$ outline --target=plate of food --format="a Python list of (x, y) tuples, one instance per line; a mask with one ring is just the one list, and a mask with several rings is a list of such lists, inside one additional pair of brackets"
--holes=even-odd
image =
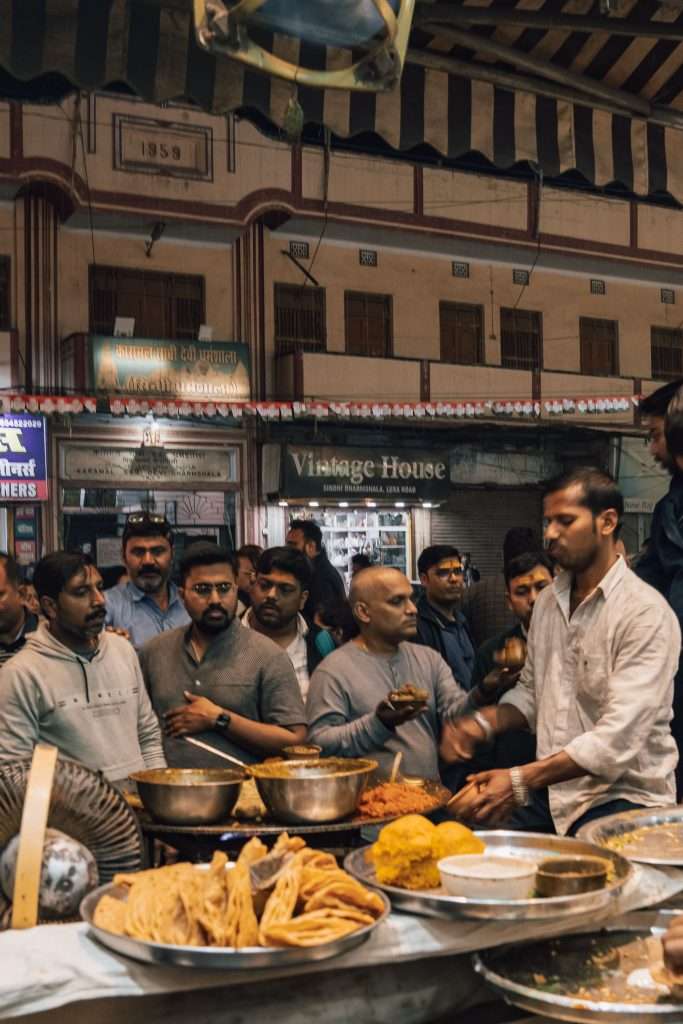
[(590, 822), (579, 831), (579, 838), (603, 848), (617, 852), (629, 860), (654, 866), (683, 867), (683, 806), (645, 808), (604, 817)]
[(653, 930), (642, 926), (640, 912), (620, 920), (603, 931), (543, 940), (523, 945), (517, 943), (480, 952), (474, 956), (474, 966), (492, 988), (510, 1003), (545, 1018), (605, 1024), (683, 1022), (683, 990), (663, 964), (662, 943)]
[(114, 951), (142, 962), (208, 968), (256, 968), (295, 964), (333, 957), (364, 942), (390, 912), (390, 902), (384, 895), (360, 883), (339, 867), (334, 855), (309, 848), (301, 838), (282, 834), (270, 851), (257, 837), (245, 844), (236, 862), (230, 864), (224, 852), (216, 851), (210, 865), (179, 864), (116, 876), (111, 884), (96, 889), (82, 901), (81, 915), (98, 941)]
[[(365, 885), (376, 886), (390, 898), (394, 908), (433, 917), (509, 920), (542, 920), (563, 918), (590, 911), (599, 912), (617, 897), (634, 871), (630, 863), (617, 853), (566, 837), (498, 830), (474, 832), (453, 820), (436, 825), (420, 815), (408, 815), (384, 826), (374, 845), (352, 851), (345, 859), (346, 870)], [(541, 896), (540, 891), (553, 893)]]

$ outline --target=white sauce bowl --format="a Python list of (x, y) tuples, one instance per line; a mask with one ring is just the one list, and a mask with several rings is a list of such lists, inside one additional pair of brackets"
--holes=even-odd
[(529, 898), (533, 895), (536, 871), (536, 864), (525, 859), (482, 854), (451, 855), (442, 859), (437, 864), (443, 886), (450, 895), (475, 899), (490, 899), (521, 900)]

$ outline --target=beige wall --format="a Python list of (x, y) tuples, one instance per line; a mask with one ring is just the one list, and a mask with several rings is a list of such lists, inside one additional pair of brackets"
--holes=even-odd
[[(314, 276), (326, 290), (327, 348), (337, 354), (345, 351), (344, 292), (352, 290), (391, 294), (393, 301), (393, 354), (404, 359), (384, 366), (378, 378), (369, 360), (327, 361), (325, 372), (308, 367), (306, 384), (334, 397), (354, 398), (360, 381), (369, 373), (371, 389), (385, 387), (394, 399), (420, 393), (415, 360), (440, 360), (439, 302), (453, 300), (483, 307), (485, 368), (432, 366), (432, 396), (513, 397), (512, 384), (527, 396), (528, 375), (500, 371), (500, 307), (536, 310), (543, 318), (543, 370), (557, 376), (562, 393), (574, 392), (578, 383), (565, 375), (580, 373), (579, 317), (591, 315), (619, 321), (619, 370), (626, 383), (598, 381), (598, 391), (631, 393), (632, 379), (650, 377), (650, 327), (680, 325), (683, 288), (677, 291), (677, 306), (662, 305), (659, 292), (683, 252), (683, 212), (638, 204), (635, 219), (629, 202), (548, 188), (542, 192), (541, 231), (559, 240), (554, 255), (564, 259), (564, 249), (586, 254), (586, 271), (549, 269), (548, 246), (543, 246), (529, 286), (523, 289), (512, 281), (513, 268), (529, 269), (538, 255), (527, 230), (529, 199), (526, 183), (426, 167), (421, 174), (423, 219), (415, 215), (417, 182), (412, 164), (332, 151), (328, 186), (329, 220), (318, 249), (323, 220), (318, 202), (324, 195), (324, 160), (319, 149), (303, 148), (301, 155), (301, 197), (295, 192), (297, 157), (288, 145), (269, 139), (248, 123), (174, 106), (161, 108), (124, 98), (98, 96), (88, 133), (89, 103), (84, 99), (79, 112), (73, 98), (58, 107), (27, 105), (23, 108), (24, 163), (40, 158), (44, 169), (23, 171), (14, 180), (0, 167), (0, 185), (10, 201), (0, 204), (0, 253), (13, 256), (14, 322), (22, 334), (24, 310), (22, 203), (11, 199), (31, 177), (58, 183), (57, 163), (62, 165), (61, 186), (68, 189), (71, 179), (88, 183), (94, 197), (94, 258), (100, 264), (203, 275), (206, 286), (206, 316), (217, 338), (232, 338), (238, 299), (235, 293), (232, 240), (264, 212), (286, 208), (298, 219), (291, 229), (264, 230), (264, 316), (268, 390), (275, 387), (273, 283), (301, 283), (303, 274), (282, 253), (291, 238), (306, 238), (315, 257)], [(201, 181), (115, 169), (113, 119), (114, 115), (206, 129), (212, 136), (211, 180)], [(65, 222), (59, 230), (59, 337), (88, 328), (88, 269), (93, 260), (90, 231)], [(242, 307), (256, 323), (259, 261), (244, 255)], [(9, 105), (0, 103), (0, 159), (10, 155)], [(662, 270), (652, 283), (624, 278), (622, 269), (628, 259), (636, 267)], [(168, 229), (147, 260), (143, 242), (157, 219), (166, 221)], [(201, 233), (204, 223), (212, 228), (211, 244), (188, 244), (178, 239), (187, 230)], [(613, 273), (591, 271), (591, 258), (621, 258)], [(361, 246), (378, 250), (378, 268), (364, 268), (358, 261)], [(591, 275), (606, 280), (606, 296), (590, 294)], [(469, 279), (454, 278), (452, 260), (469, 263)], [(88, 208), (83, 195), (77, 195), (79, 225), (87, 223)], [(642, 253), (629, 249), (633, 220)], [(78, 116), (85, 144), (95, 140), (85, 164)], [(477, 236), (496, 250), (474, 248)], [(662, 253), (658, 264), (645, 250)], [(325, 379), (331, 365), (339, 379)]]
[[(144, 238), (100, 232), (95, 234), (95, 253), (97, 264), (131, 268), (147, 271), (162, 271), (195, 274), (205, 277), (206, 322), (212, 325), (214, 339), (230, 339), (232, 335), (232, 252), (229, 246), (205, 246), (171, 241), (163, 238), (155, 245), (150, 260), (145, 257)], [(60, 337), (89, 330), (89, 302), (88, 291), (89, 267), (93, 264), (90, 231), (62, 228), (60, 232), (60, 290), (59, 319)]]

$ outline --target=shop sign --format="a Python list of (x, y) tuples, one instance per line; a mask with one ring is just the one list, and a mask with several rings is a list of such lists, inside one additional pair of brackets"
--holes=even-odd
[(250, 367), (248, 346), (240, 342), (215, 341), (209, 342), (90, 336), (92, 381), (95, 389), (112, 394), (138, 395), (142, 397), (225, 402), (250, 400)]
[(0, 501), (9, 501), (46, 500), (48, 495), (46, 438), (46, 422), (44, 417), (17, 414), (0, 417)]
[(17, 540), (15, 543), (15, 557), (18, 564), (22, 566), (32, 565), (37, 560), (37, 546), (35, 541), (22, 541)]
[(176, 449), (151, 447), (129, 448), (105, 446), (65, 444), (61, 449), (61, 475), (64, 480), (73, 483), (84, 481), (103, 485), (169, 484), (197, 486), (207, 484), (226, 484), (234, 479), (233, 465), (234, 459), (229, 450), (205, 449)]
[(398, 453), (381, 449), (345, 448), (314, 446), (287, 446), (285, 450), (282, 492), (288, 498), (349, 499), (373, 498), (396, 500), (445, 500), (450, 492), (448, 455), (408, 450)]

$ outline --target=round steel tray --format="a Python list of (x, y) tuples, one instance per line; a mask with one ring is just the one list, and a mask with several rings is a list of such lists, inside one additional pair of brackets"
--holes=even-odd
[[(583, 840), (601, 847), (607, 840), (618, 840), (620, 845), (618, 853), (630, 860), (655, 866), (683, 867), (683, 806), (641, 809), (608, 816), (590, 822), (581, 828), (577, 836)], [(643, 836), (629, 845), (628, 835), (638, 829), (647, 829)]]
[[(357, 815), (333, 822), (320, 824), (283, 824), (267, 816), (258, 820), (230, 819), (226, 822), (200, 826), (167, 825), (156, 822), (143, 810), (137, 810), (142, 830), (145, 834), (162, 837), (169, 834), (195, 836), (234, 836), (246, 839), (255, 836), (271, 835), (276, 836), (286, 831), (302, 835), (309, 835), (352, 831), (373, 825), (381, 826), (403, 815), (398, 814), (376, 818), (361, 815)], [(430, 813), (445, 806), (452, 794), (447, 788), (435, 782), (426, 781), (424, 785), (426, 790), (439, 798), (439, 803)]]
[(94, 889), (81, 903), (80, 912), (83, 919), (99, 942), (113, 951), (144, 963), (211, 969), (246, 969), (288, 967), (330, 958), (348, 951), (366, 941), (374, 930), (386, 919), (391, 909), (389, 900), (384, 897), (385, 907), (380, 917), (371, 924), (332, 942), (310, 947), (286, 947), (278, 948), (248, 947), (240, 949), (209, 947), (181, 946), (149, 942), (111, 933), (96, 926), (93, 922), (94, 911), (100, 898), (106, 894), (116, 898), (124, 898), (128, 892), (127, 887), (110, 884)]
[(363, 883), (379, 889), (390, 897), (394, 909), (427, 916), (451, 919), (468, 918), (502, 920), (544, 920), (570, 918), (582, 913), (600, 911), (617, 897), (633, 872), (633, 868), (626, 859), (617, 854), (574, 839), (549, 835), (499, 830), (501, 831), (478, 831), (477, 835), (486, 845), (487, 852), (498, 855), (525, 858), (538, 862), (551, 856), (584, 855), (599, 856), (611, 861), (614, 867), (614, 878), (602, 889), (577, 895), (519, 900), (487, 899), (449, 896), (443, 889), (427, 890), (409, 890), (378, 883), (373, 866), (364, 858), (368, 847), (352, 851), (345, 858), (344, 865), (347, 871)]
[[(480, 952), (473, 956), (474, 969), (509, 1003), (547, 1018), (593, 1024), (665, 1024), (683, 1023), (683, 1002), (674, 1002), (664, 987), (658, 988), (650, 975), (651, 954), (658, 946), (648, 948), (656, 931), (637, 918), (651, 916), (640, 913), (625, 916), (602, 932), (574, 935), (522, 945), (518, 943)], [(615, 999), (606, 998), (610, 989)]]

